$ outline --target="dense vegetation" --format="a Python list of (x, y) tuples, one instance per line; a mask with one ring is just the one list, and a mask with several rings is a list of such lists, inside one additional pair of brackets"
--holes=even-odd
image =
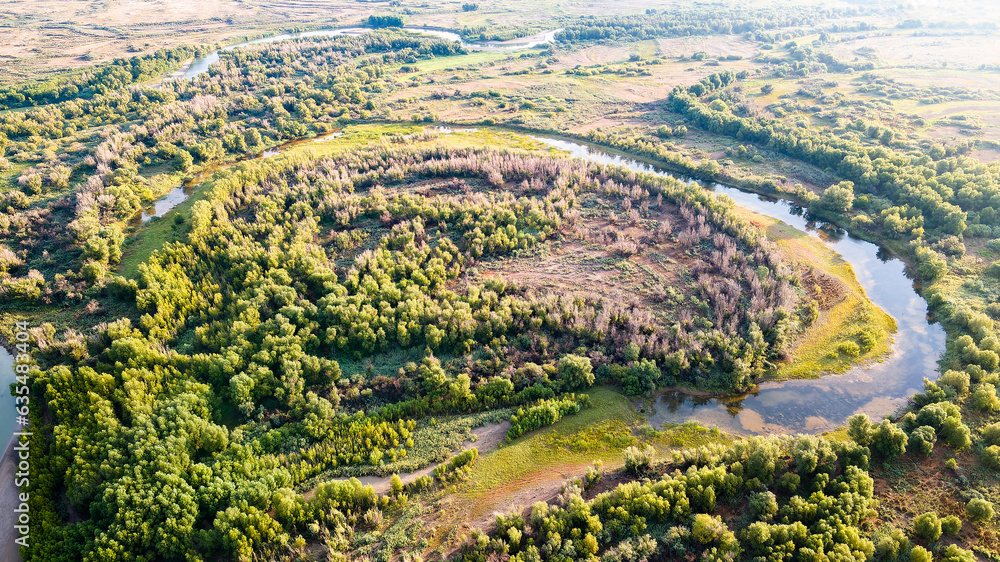
[(36, 106), (80, 98), (90, 99), (97, 95), (124, 89), (128, 86), (154, 78), (181, 65), (183, 61), (203, 53), (203, 49), (184, 47), (169, 49), (163, 49), (149, 55), (136, 56), (126, 59), (119, 59), (77, 76), (40, 83), (19, 84), (0, 89), (0, 109)]
[[(34, 555), (51, 559), (113, 559), (113, 550), (174, 556), (187, 552), (240, 554), (242, 544), (226, 542), (230, 527), (250, 537), (261, 519), (221, 522), (218, 514), (243, 501), (264, 513), (272, 504), (272, 496), (333, 468), (394, 464), (407, 457), (419, 419), (526, 404), (508, 434), (511, 439), (580, 409), (576, 402), (544, 402), (556, 392), (585, 389), (595, 382), (594, 367), (641, 360), (648, 368), (624, 371), (646, 377), (642, 389), (694, 380), (724, 388), (743, 388), (759, 377), (784, 342), (792, 296), (787, 275), (768, 253), (759, 234), (727, 215), (727, 207), (697, 187), (574, 162), (479, 150), (416, 150), (385, 145), (335, 158), (240, 164), (193, 208), (188, 243), (168, 245), (141, 267), (138, 281), (114, 278), (107, 290), (136, 305), (141, 318), (135, 327), (127, 319), (107, 325), (74, 365), (53, 367), (35, 379), (34, 390), (45, 398), (53, 423), (46, 451), (51, 461), (35, 492), (37, 512), (58, 518), (52, 498), (63, 492), (73, 508), (93, 514), (82, 523), (47, 527)], [(687, 248), (707, 244), (716, 257), (697, 266), (702, 323), (686, 312), (669, 328), (660, 327), (639, 309), (611, 301), (541, 295), (497, 279), (481, 284), (465, 273), (478, 260), (531, 249), (575, 220), (580, 196), (594, 192), (619, 207), (625, 199), (644, 209), (634, 219)], [(362, 358), (406, 348), (427, 349), (422, 361), (391, 373), (345, 378), (335, 357)], [(243, 419), (270, 419), (272, 427), (226, 429), (218, 400), (236, 407)], [(684, 218), (684, 231), (647, 218), (670, 210)], [(169, 512), (133, 497), (136, 489), (148, 489), (149, 499), (172, 498)], [(159, 523), (147, 533), (120, 524), (134, 517)], [(474, 363), (442, 362), (434, 355), (482, 357)], [(216, 530), (199, 540), (192, 530), (203, 525)], [(431, 192), (417, 198), (407, 186), (416, 184)], [(115, 454), (129, 443), (129, 457)]]
[[(952, 28), (903, 18), (908, 8), (706, 8), (699, 6), (597, 17), (564, 16), (557, 43), (518, 54), (468, 53), (458, 44), (398, 30), (420, 12), (394, 3), (362, 21), (373, 30), (354, 36), (292, 40), (219, 52), (220, 61), (194, 80), (147, 85), (202, 50), (184, 46), (113, 62), (73, 76), (0, 89), (0, 141), (0, 288), (5, 318), (33, 320), (31, 545), (22, 552), (30, 560), (378, 559), (551, 560), (995, 560), (1000, 432), (1000, 166), (970, 156), (997, 141), (925, 139), (921, 120), (892, 112), (886, 99), (912, 98), (922, 104), (981, 100), (990, 94), (952, 86), (914, 86), (881, 77), (876, 56), (835, 57), (837, 41), (892, 35), (871, 22), (901, 19), (895, 30)], [(822, 314), (813, 286), (824, 274), (791, 261), (730, 202), (690, 183), (542, 153), (529, 138), (500, 133), (450, 142), (413, 124), (437, 121), (439, 111), (460, 122), (566, 133), (652, 161), (684, 174), (791, 199), (812, 214), (886, 246), (907, 260), (949, 342), (940, 369), (896, 418), (852, 417), (845, 430), (824, 436), (721, 437), (706, 446), (610, 417), (565, 436), (558, 429), (594, 413), (601, 384), (634, 397), (668, 386), (713, 393), (745, 393), (774, 371)], [(617, 463), (605, 470), (594, 467), (526, 510), (513, 509), (466, 536), (446, 516), (450, 502), (471, 519), (469, 476), (512, 447), (547, 452), (565, 444), (566, 458), (603, 450)], [(708, 37), (740, 40), (760, 47), (756, 55), (662, 55), (659, 39)], [(196, 189), (185, 210), (142, 224), (140, 212), (183, 178)], [(507, 40), (550, 28), (468, 23), (459, 32), (467, 40)], [(899, 504), (922, 467), (931, 467), (934, 510)], [(472, 427), (496, 428), (499, 438), (479, 449), (466, 445)], [(847, 354), (854, 358), (888, 335), (862, 332)], [(942, 122), (966, 132), (984, 128), (981, 122), (952, 116)], [(590, 64), (605, 47), (626, 48), (619, 60)], [(297, 143), (337, 136), (346, 140), (314, 150)], [(519, 483), (501, 479), (491, 494), (515, 495)], [(472, 19), (487, 5), (465, 4), (454, 10)], [(645, 89), (656, 89), (653, 101), (633, 102)], [(794, 184), (805, 169), (814, 185)]]

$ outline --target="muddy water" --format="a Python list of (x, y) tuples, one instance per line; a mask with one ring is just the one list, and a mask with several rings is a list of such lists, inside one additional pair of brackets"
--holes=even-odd
[[(827, 375), (817, 379), (762, 383), (755, 393), (725, 398), (697, 396), (675, 391), (661, 393), (656, 397), (650, 423), (655, 427), (668, 423), (696, 421), (734, 433), (753, 434), (820, 432), (844, 425), (848, 417), (856, 413), (866, 413), (875, 418), (892, 414), (905, 404), (911, 395), (923, 389), (923, 377), (935, 379), (937, 362), (945, 348), (945, 334), (940, 325), (929, 322), (926, 302), (917, 294), (913, 280), (908, 277), (904, 264), (879, 246), (849, 235), (835, 226), (810, 218), (801, 208), (783, 200), (772, 200), (720, 184), (706, 183), (704, 187), (720, 195), (728, 195), (738, 205), (779, 220), (822, 240), (851, 264), (858, 279), (872, 301), (896, 319), (899, 327), (890, 356), (868, 367), (858, 367), (839, 375)], [(535, 135), (537, 140), (583, 159), (681, 179), (688, 179), (631, 158), (572, 141)]]

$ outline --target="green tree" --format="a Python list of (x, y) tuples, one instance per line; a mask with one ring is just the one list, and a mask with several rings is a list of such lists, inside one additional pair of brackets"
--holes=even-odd
[(906, 447), (908, 440), (906, 433), (889, 420), (883, 420), (874, 430), (872, 436), (872, 447), (873, 451), (885, 458), (895, 458), (905, 453)]
[(592, 370), (592, 366), (590, 358), (573, 354), (567, 354), (560, 359), (557, 365), (559, 377), (563, 384), (565, 389), (570, 390), (574, 390), (586, 388), (590, 386), (594, 383), (595, 377)]
[(931, 542), (937, 541), (942, 536), (942, 528), (941, 523), (936, 513), (932, 511), (918, 516), (914, 519), (913, 526), (914, 533), (923, 538)]
[(854, 199), (854, 186), (852, 182), (844, 181), (825, 189), (819, 203), (821, 208), (840, 213), (846, 212), (852, 208)]
[(194, 159), (190, 152), (179, 148), (174, 156), (172, 166), (175, 171), (186, 172), (191, 168), (194, 162)]

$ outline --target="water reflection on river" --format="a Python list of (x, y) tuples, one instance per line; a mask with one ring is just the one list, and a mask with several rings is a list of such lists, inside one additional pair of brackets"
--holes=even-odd
[[(755, 393), (733, 397), (703, 397), (675, 391), (662, 392), (656, 397), (650, 423), (655, 427), (668, 423), (680, 423), (693, 420), (734, 433), (753, 434), (820, 432), (842, 426), (848, 417), (856, 413), (866, 413), (875, 418), (895, 413), (916, 392), (922, 391), (924, 377), (935, 379), (938, 359), (944, 351), (945, 335), (940, 325), (929, 323), (926, 303), (917, 293), (903, 263), (878, 246), (850, 235), (835, 226), (813, 219), (799, 207), (784, 200), (775, 200), (714, 183), (705, 183), (705, 187), (720, 195), (729, 196), (740, 206), (781, 221), (822, 240), (851, 264), (858, 279), (872, 301), (895, 318), (898, 324), (891, 356), (868, 367), (858, 367), (840, 375), (829, 375), (816, 379), (762, 383)], [(565, 139), (535, 136), (536, 140), (591, 161), (625, 166), (634, 170), (687, 179), (631, 158)]]
[(178, 205), (186, 200), (193, 193), (194, 186), (188, 183), (184, 183), (183, 185), (175, 188), (168, 192), (166, 196), (158, 200), (150, 207), (144, 210), (141, 216), (141, 222), (144, 223), (148, 222), (154, 218), (161, 217)]

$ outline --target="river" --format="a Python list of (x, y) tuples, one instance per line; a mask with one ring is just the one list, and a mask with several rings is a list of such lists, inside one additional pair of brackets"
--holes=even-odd
[[(349, 27), (282, 34), (243, 42), (212, 51), (200, 57), (195, 58), (185, 69), (180, 79), (191, 79), (208, 71), (209, 67), (220, 59), (219, 53), (259, 44), (273, 43), (286, 40), (359, 35), (373, 31), (375, 29), (358, 27)], [(530, 37), (501, 42), (465, 42), (458, 33), (444, 29), (429, 27), (403, 27), (404, 30), (413, 33), (434, 36), (442, 39), (459, 42), (464, 49), (471, 50), (514, 50), (527, 49), (553, 42), (556, 34), (563, 28), (552, 30)]]
[[(738, 205), (778, 220), (820, 239), (850, 263), (859, 281), (873, 302), (895, 318), (898, 324), (891, 355), (880, 362), (815, 379), (763, 382), (754, 393), (728, 397), (710, 397), (674, 391), (662, 392), (655, 397), (650, 422), (655, 428), (667, 423), (695, 421), (737, 434), (816, 433), (841, 427), (854, 413), (866, 413), (875, 419), (894, 414), (913, 394), (922, 390), (924, 377), (937, 379), (937, 361), (945, 349), (945, 334), (941, 326), (929, 321), (926, 302), (919, 295), (902, 262), (877, 245), (849, 235), (835, 226), (810, 218), (802, 208), (782, 199), (771, 199), (720, 184), (702, 182), (703, 186), (716, 194), (728, 196)], [(598, 163), (620, 165), (633, 170), (690, 181), (690, 179), (622, 154), (571, 140), (535, 134), (527, 136), (578, 158)], [(161, 215), (186, 198), (173, 193), (156, 205), (157, 215)], [(473, 132), (473, 128), (437, 126), (433, 129), (441, 134)], [(276, 155), (286, 148), (313, 139), (300, 139), (268, 151), (263, 157)]]

